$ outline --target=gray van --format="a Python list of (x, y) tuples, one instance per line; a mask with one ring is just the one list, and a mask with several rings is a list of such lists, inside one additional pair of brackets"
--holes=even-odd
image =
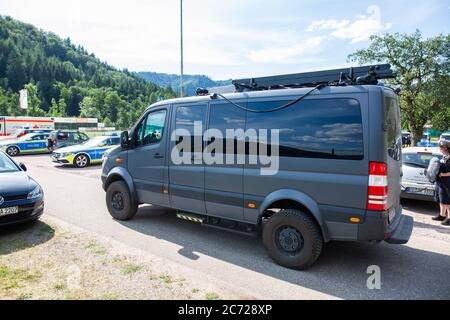
[[(269, 254), (279, 265), (295, 269), (307, 269), (318, 259), (325, 243), (332, 241), (385, 241), (392, 244), (406, 244), (413, 230), (413, 218), (403, 215), (400, 203), (402, 166), (402, 138), (398, 92), (378, 84), (379, 76), (373, 70), (379, 70), (378, 66), (352, 69), (349, 75), (340, 70), (287, 76), (234, 81), (236, 92), (228, 94), (210, 94), (205, 90), (199, 90), (200, 96), (158, 102), (147, 109), (134, 127), (121, 135), (121, 146), (109, 152), (104, 162), (102, 177), (107, 206), (113, 218), (125, 221), (134, 217), (140, 204), (150, 204), (176, 209), (178, 218), (199, 223), (206, 227), (249, 235), (260, 235)], [(279, 139), (262, 139), (257, 148), (253, 148), (258, 139), (246, 137), (244, 141), (230, 137), (224, 132), (241, 129), (245, 132), (250, 129), (277, 130)], [(252, 150), (266, 150), (277, 156), (278, 169), (268, 174), (261, 171), (266, 164), (251, 162)], [(216, 146), (224, 144), (223, 155), (245, 161), (207, 164), (202, 157), (213, 142)], [(212, 138), (204, 133), (211, 128), (223, 133), (223, 138)], [(179, 153), (193, 162), (181, 163), (173, 157)], [(181, 150), (177, 147), (184, 142), (195, 147)], [(202, 132), (194, 126), (203, 123)]]

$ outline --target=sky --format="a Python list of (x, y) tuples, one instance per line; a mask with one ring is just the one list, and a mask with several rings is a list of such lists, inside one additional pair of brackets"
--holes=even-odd
[[(359, 49), (368, 47), (370, 35), (387, 33), (412, 33), (418, 28), (427, 38), (443, 33), (448, 34), (450, 30), (450, 2), (446, 0), (391, 0), (369, 1), (279, 0), (275, 1), (253, 0), (184, 0), (184, 50), (186, 74), (204, 74), (216, 79), (231, 79), (310, 71), (349, 66), (347, 56)], [(51, 31), (64, 38), (70, 37), (73, 43), (81, 45), (102, 60), (120, 69), (126, 68), (132, 71), (150, 71), (179, 74), (180, 68), (180, 0), (23, 0), (0, 0), (0, 13), (34, 25), (46, 31)]]

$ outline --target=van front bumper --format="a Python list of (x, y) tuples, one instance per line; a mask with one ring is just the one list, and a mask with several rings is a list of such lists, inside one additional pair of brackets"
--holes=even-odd
[(358, 241), (385, 241), (391, 244), (404, 244), (408, 243), (413, 231), (414, 219), (409, 216), (403, 215), (401, 206), (390, 224), (389, 221), (388, 212), (379, 212), (369, 211), (367, 212), (365, 222), (359, 225), (358, 236)]

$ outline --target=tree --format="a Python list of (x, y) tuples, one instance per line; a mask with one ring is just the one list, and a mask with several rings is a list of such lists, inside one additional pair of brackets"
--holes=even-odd
[(94, 118), (101, 119), (101, 115), (100, 111), (96, 108), (93, 97), (88, 96), (84, 98), (80, 104), (80, 116), (86, 118)]
[(66, 115), (66, 103), (64, 98), (60, 98), (60, 100), (58, 102), (58, 113), (60, 116), (61, 117), (65, 117)]
[[(74, 45), (70, 39), (63, 40), (53, 33), (46, 32), (8, 17), (0, 16), (0, 87), (2, 96), (0, 110), (8, 115), (26, 115), (27, 111), (18, 108), (18, 92), (28, 83), (36, 85), (31, 92), (30, 100), (34, 100), (31, 104), (27, 114), (42, 115), (45, 110), (46, 114), (77, 117), (81, 113), (102, 119), (108, 118), (113, 123), (120, 122), (120, 126), (124, 126), (129, 123), (128, 114), (131, 105), (148, 106), (151, 97), (155, 98), (163, 95), (171, 98), (176, 95), (169, 89), (161, 89), (152, 83), (144, 80), (132, 72), (126, 71), (120, 71), (95, 57), (80, 46)], [(137, 109), (131, 108), (131, 117), (133, 121), (137, 116)], [(91, 101), (87, 100), (83, 103), (84, 97), (92, 97)], [(82, 106), (85, 111), (80, 110)]]
[(65, 117), (66, 115), (66, 111), (65, 113), (66, 106), (64, 98), (61, 98), (58, 103), (57, 103), (55, 99), (53, 98), (51, 101), (51, 107), (48, 112), (48, 115), (52, 117)]
[(26, 78), (25, 63), (23, 58), (18, 54), (16, 50), (12, 50), (9, 55), (6, 71), (6, 76), (9, 81), (9, 85), (12, 90), (16, 92), (22, 89), (24, 84), (26, 83)]
[(42, 102), (38, 96), (37, 87), (33, 84), (29, 84), (25, 85), (25, 89), (27, 89), (28, 93), (28, 104), (27, 115), (29, 116), (42, 117), (46, 115), (46, 112), (40, 108)]
[(107, 117), (103, 120), (103, 122), (105, 125), (105, 127), (110, 128), (115, 127), (113, 122)]
[(60, 116), (58, 112), (59, 107), (55, 99), (53, 97), (51, 101), (51, 106), (48, 112), (48, 115), (52, 117), (58, 117)]
[(125, 129), (129, 129), (132, 123), (133, 119), (133, 115), (130, 109), (130, 105), (129, 105), (125, 103), (119, 109), (116, 123), (119, 128), (125, 130)]
[(441, 124), (446, 116), (448, 120), (449, 108), (448, 88), (450, 68), (449, 58), (450, 54), (450, 35), (440, 35), (433, 38), (423, 39), (421, 32), (417, 30), (414, 34), (386, 34), (382, 36), (372, 36), (369, 48), (360, 50), (349, 56), (350, 60), (357, 61), (361, 64), (386, 62), (391, 64), (397, 72), (397, 79), (387, 81), (389, 85), (398, 86), (401, 90), (401, 102), (402, 116), (408, 128), (413, 133), (413, 143), (418, 142), (422, 136), (424, 126), (430, 121)]

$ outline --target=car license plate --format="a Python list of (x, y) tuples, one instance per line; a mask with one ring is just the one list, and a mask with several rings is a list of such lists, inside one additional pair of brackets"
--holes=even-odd
[(18, 213), (19, 212), (18, 207), (12, 207), (8, 208), (1, 208), (0, 211), (0, 217), (9, 215)]
[(423, 195), (434, 196), (434, 193), (435, 191), (431, 189), (412, 188), (406, 188), (406, 192), (412, 194), (418, 194)]

